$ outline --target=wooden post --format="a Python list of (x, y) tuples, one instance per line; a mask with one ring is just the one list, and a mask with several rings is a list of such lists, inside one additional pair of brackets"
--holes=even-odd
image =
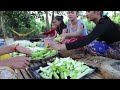
[(52, 15), (51, 24), (51, 30), (52, 28), (52, 22), (54, 18), (54, 11), (52, 11)]
[(6, 46), (8, 41), (7, 40), (8, 38), (6, 32), (5, 26), (4, 21), (5, 23), (5, 17), (4, 19), (3, 12), (5, 11), (0, 11), (0, 22), (1, 22), (0, 26), (2, 30), (4, 36), (4, 40), (6, 44)]
[(48, 15), (48, 11), (46, 11), (46, 25), (47, 31), (49, 28), (49, 24)]
[(7, 36), (5, 26), (4, 22), (5, 22), (3, 15), (3, 12), (5, 11), (0, 11), (0, 17), (1, 27), (4, 37), (4, 39), (8, 37)]

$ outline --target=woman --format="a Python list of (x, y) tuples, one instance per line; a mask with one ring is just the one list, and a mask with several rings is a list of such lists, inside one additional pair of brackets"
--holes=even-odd
[(59, 35), (63, 33), (67, 32), (66, 26), (67, 27), (64, 22), (63, 20), (63, 16), (56, 16), (53, 21), (52, 24), (53, 22), (52, 27), (53, 25), (52, 29), (47, 32), (42, 32), (39, 34), (50, 35), (51, 33), (52, 37), (53, 38), (57, 37), (57, 34), (59, 34)]
[[(63, 33), (60, 35), (62, 38), (63, 42), (61, 43), (68, 43), (73, 42), (80, 39), (84, 38), (87, 34), (86, 26), (84, 22), (80, 19), (78, 19), (79, 13), (79, 11), (67, 11), (67, 15), (69, 19), (69, 21), (67, 25), (67, 30), (68, 32), (67, 33)], [(78, 49), (66, 50), (62, 50), (60, 53), (61, 56), (64, 57), (70, 56), (70, 57), (75, 59), (78, 58), (76, 59), (83, 57), (84, 56), (84, 52), (81, 51), (85, 48), (76, 48)]]
[(86, 36), (87, 34), (87, 33), (86, 27), (83, 21), (79, 19), (77, 19), (79, 15), (79, 11), (68, 11), (67, 13), (69, 20), (68, 25), (67, 23), (67, 27), (68, 33), (64, 33), (60, 35), (62, 37), (63, 41), (66, 39), (67, 39), (68, 44), (69, 42), (73, 42), (74, 41), (82, 38)]
[(62, 50), (66, 49), (69, 50), (79, 48), (85, 46), (87, 46), (87, 49), (90, 54), (95, 55), (103, 56), (112, 58), (116, 59), (120, 59), (120, 29), (119, 25), (113, 22), (109, 17), (105, 16), (103, 16), (103, 11), (87, 11), (86, 14), (87, 19), (94, 22), (96, 25), (95, 27), (90, 34), (89, 34), (84, 38), (80, 40), (75, 41), (75, 42), (63, 44), (59, 44), (55, 45), (56, 44), (49, 43), (49, 48), (51, 49)]
[[(18, 56), (16, 57), (12, 57), (6, 60), (0, 60), (0, 66), (7, 66), (14, 69), (19, 69), (26, 68), (29, 64), (29, 58), (25, 56)], [(31, 54), (33, 52), (31, 50), (22, 46), (18, 45), (9, 45), (7, 46), (1, 46), (0, 49), (0, 55), (1, 55), (14, 52), (18, 52), (27, 54)]]
[(59, 35), (63, 33), (66, 33), (67, 31), (66, 27), (67, 29), (67, 27), (64, 22), (63, 20), (63, 16), (56, 16), (53, 21), (53, 24), (57, 27), (56, 30), (58, 35), (59, 33)]

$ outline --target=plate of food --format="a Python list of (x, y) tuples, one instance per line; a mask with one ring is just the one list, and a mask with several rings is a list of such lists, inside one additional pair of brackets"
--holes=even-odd
[(28, 68), (28, 71), (32, 74), (35, 79), (81, 79), (85, 78), (85, 77), (90, 75), (96, 71), (98, 69), (95, 67), (93, 67), (84, 63), (85, 62), (76, 61), (69, 57), (65, 58), (55, 58), (55, 60), (51, 63), (47, 63), (39, 65), (40, 66), (32, 67)]
[(55, 57), (59, 56), (59, 52), (56, 50), (51, 50), (47, 48), (43, 48), (39, 49), (36, 48), (36, 51), (35, 49), (33, 53), (28, 55), (16, 52), (14, 52), (10, 54), (12, 58), (13, 57), (20, 56), (25, 56), (30, 57), (30, 62), (40, 62), (44, 60), (45, 61), (49, 60)]
[(30, 55), (29, 56), (31, 57), (30, 61), (33, 62), (41, 62), (42, 60), (46, 61), (56, 57), (59, 56), (59, 52), (56, 50), (50, 50), (46, 48), (44, 48), (44, 49), (37, 52), (33, 53)]

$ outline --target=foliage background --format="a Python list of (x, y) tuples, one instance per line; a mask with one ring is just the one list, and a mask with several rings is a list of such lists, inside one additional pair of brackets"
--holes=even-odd
[[(35, 31), (34, 32), (30, 34), (25, 37), (22, 37), (23, 38), (40, 37), (38, 38), (43, 37), (45, 36), (39, 35), (40, 32), (49, 30), (51, 27), (51, 22), (56, 15), (63, 15), (64, 17), (64, 21), (67, 25), (68, 20), (67, 16), (66, 11), (0, 11), (0, 23), (1, 21), (0, 28), (0, 33), (1, 31), (0, 36), (1, 38), (6, 37), (19, 38), (17, 39), (22, 38), (20, 37), (16, 34), (11, 31), (11, 29), (12, 29), (21, 34), (25, 34), (30, 32), (35, 29)], [(83, 19), (87, 27), (88, 32), (89, 34), (94, 27), (96, 25), (92, 22), (89, 22), (86, 18), (84, 13), (83, 12), (85, 11), (80, 11), (79, 15), (79, 18)], [(120, 12), (116, 13), (116, 11), (110, 11), (112, 12), (112, 16), (110, 16), (111, 19), (117, 23), (120, 24)]]

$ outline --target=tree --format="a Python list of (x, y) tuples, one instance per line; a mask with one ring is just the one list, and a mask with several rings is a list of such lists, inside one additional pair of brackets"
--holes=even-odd
[(51, 29), (52, 27), (52, 22), (54, 18), (54, 11), (52, 11), (52, 15), (51, 24)]
[(49, 24), (48, 15), (49, 11), (45, 11), (46, 15), (46, 27), (47, 31), (49, 28)]
[(4, 11), (0, 11), (0, 17), (1, 29), (3, 33), (4, 37), (5, 40), (7, 37), (5, 26), (5, 23), (4, 25), (5, 20), (3, 14)]

